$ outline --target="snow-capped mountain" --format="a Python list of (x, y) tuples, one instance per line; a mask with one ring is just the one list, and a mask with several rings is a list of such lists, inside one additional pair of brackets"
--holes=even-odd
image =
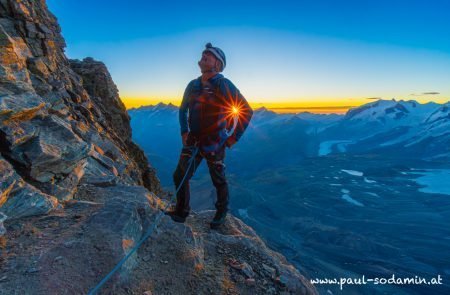
[(342, 119), (334, 125), (325, 130), (324, 137), (329, 137), (332, 139), (342, 139), (343, 137), (354, 140), (360, 140), (361, 138), (370, 137), (376, 134), (390, 131), (397, 127), (406, 126), (411, 127), (423, 124), (441, 105), (433, 102), (421, 104), (413, 100), (406, 101), (402, 100), (381, 100), (381, 99), (362, 106), (350, 109)]
[(433, 102), (421, 104), (414, 100), (405, 101), (392, 99), (393, 100), (378, 100), (356, 108), (350, 109), (345, 116), (343, 120), (348, 120), (355, 121), (359, 120), (368, 121), (379, 121), (382, 125), (391, 126), (402, 125), (406, 124), (410, 125), (414, 123), (419, 123), (423, 121), (441, 105)]
[[(450, 154), (448, 148), (450, 141), (450, 125), (449, 102), (443, 105), (432, 102), (421, 104), (416, 101), (398, 101), (394, 100), (380, 100), (349, 110), (342, 120), (325, 131), (322, 137), (336, 141), (336, 147), (329, 150), (336, 152), (362, 152), (373, 151), (405, 156), (411, 156), (425, 158), (448, 157)], [(341, 146), (345, 140), (345, 149)]]

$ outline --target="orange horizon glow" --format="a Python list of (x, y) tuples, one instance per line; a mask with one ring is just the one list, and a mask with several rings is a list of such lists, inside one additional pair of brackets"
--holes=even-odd
[[(345, 114), (349, 109), (361, 106), (375, 100), (376, 99), (360, 98), (351, 98), (347, 99), (331, 98), (325, 98), (323, 99), (318, 98), (314, 99), (293, 101), (263, 102), (255, 102), (247, 101), (254, 110), (263, 107), (276, 113), (284, 114), (287, 113), (292, 113), (307, 112), (321, 114)], [(175, 99), (167, 98), (156, 100), (158, 99), (140, 98), (130, 98), (126, 97), (121, 99), (127, 109), (136, 108), (144, 106), (156, 105), (161, 102), (166, 104), (170, 103), (178, 107), (181, 103), (181, 99)], [(436, 100), (430, 100), (418, 99), (414, 99), (420, 103), (426, 103), (430, 101), (434, 101), (437, 103), (445, 103), (446, 101), (442, 99)], [(400, 98), (396, 100), (401, 100)]]
[[(291, 102), (270, 102), (266, 103), (258, 102), (249, 102), (250, 106), (254, 109), (264, 107), (276, 113), (291, 113), (306, 112), (326, 114), (336, 113), (341, 114), (345, 114), (350, 108), (359, 106), (365, 103), (357, 105), (343, 105), (329, 104), (318, 101), (314, 102), (303, 102), (299, 103)], [(170, 103), (178, 107), (181, 103), (181, 100), (176, 100), (164, 99), (158, 100), (142, 98), (122, 98), (122, 101), (127, 109), (138, 108), (144, 106), (156, 105), (161, 102), (166, 104)]]

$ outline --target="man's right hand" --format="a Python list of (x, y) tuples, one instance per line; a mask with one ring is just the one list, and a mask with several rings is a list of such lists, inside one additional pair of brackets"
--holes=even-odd
[(187, 144), (187, 142), (188, 132), (186, 132), (182, 134), (182, 143), (185, 147)]

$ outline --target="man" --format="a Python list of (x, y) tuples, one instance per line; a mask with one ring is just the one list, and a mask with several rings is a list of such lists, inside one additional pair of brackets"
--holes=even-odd
[[(190, 211), (190, 196), (189, 181), (204, 157), (207, 162), (210, 175), (217, 192), (216, 213), (210, 225), (214, 229), (224, 223), (228, 210), (229, 194), (227, 181), (225, 175), (225, 147), (231, 148), (242, 136), (250, 121), (253, 111), (246, 100), (232, 83), (221, 74), (226, 65), (226, 57), (222, 50), (208, 43), (198, 63), (202, 75), (188, 84), (183, 97), (179, 112), (179, 118), (181, 129), (181, 134), (183, 146), (177, 167), (173, 175), (175, 185), (178, 189), (176, 207), (166, 213), (176, 222), (184, 222)], [(230, 134), (230, 128), (234, 131)], [(234, 128), (230, 127), (234, 124)]]

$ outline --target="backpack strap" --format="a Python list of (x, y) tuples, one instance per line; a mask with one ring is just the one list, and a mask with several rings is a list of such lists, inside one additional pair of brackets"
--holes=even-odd
[(193, 97), (191, 94), (192, 92), (196, 92), (198, 93), (200, 92), (202, 87), (201, 80), (201, 76), (199, 77), (193, 81), (193, 85), (191, 91), (191, 92), (189, 95), (189, 103), (188, 101), (189, 109), (191, 109), (192, 108), (195, 102)]

